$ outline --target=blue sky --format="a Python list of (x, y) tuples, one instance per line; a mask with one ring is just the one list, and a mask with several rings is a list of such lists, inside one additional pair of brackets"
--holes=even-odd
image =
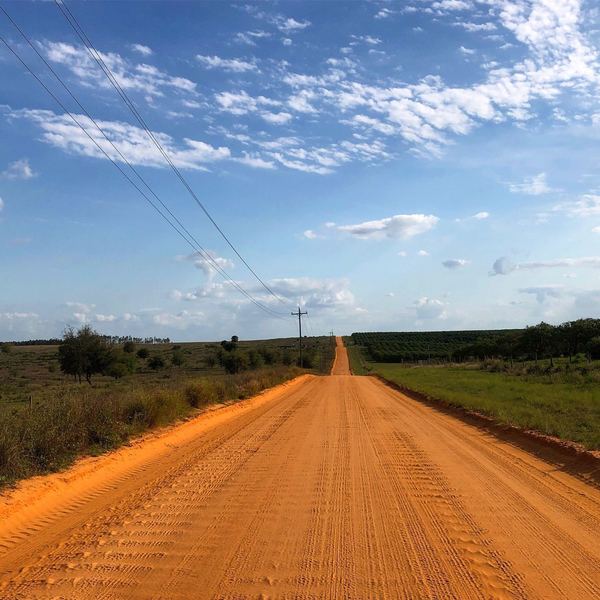
[[(285, 302), (270, 297), (221, 238), (134, 119), (53, 2), (2, 3), (114, 144), (230, 276), (271, 310), (287, 315), (298, 302), (309, 311), (308, 333), (504, 327), (598, 315), (600, 296), (600, 73), (599, 68), (600, 12), (596, 3), (577, 0), (417, 0), (405, 2), (154, 2), (68, 3), (75, 16), (192, 188), (253, 268)], [(67, 324), (89, 323), (104, 333), (168, 336), (178, 340), (217, 339), (236, 333), (245, 338), (294, 335), (293, 317), (276, 319), (259, 310), (178, 237), (5, 48), (0, 48), (0, 340), (58, 336)], [(0, 33), (110, 155), (121, 160), (1, 12)]]

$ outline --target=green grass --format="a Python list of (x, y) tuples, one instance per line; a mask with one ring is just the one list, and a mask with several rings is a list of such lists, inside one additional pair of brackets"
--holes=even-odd
[(367, 375), (370, 371), (361, 351), (360, 347), (354, 344), (351, 337), (349, 336), (344, 338), (344, 343), (347, 349), (351, 372), (355, 375)]
[(460, 367), (447, 367), (405, 366), (397, 364), (370, 363), (373, 372), (392, 382), (450, 404), (488, 415), (498, 422), (536, 431), (579, 443), (589, 449), (600, 449), (600, 387), (595, 377), (560, 376), (534, 377)]

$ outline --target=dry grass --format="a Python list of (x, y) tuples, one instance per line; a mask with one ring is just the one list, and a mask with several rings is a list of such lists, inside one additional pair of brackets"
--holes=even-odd
[(0, 414), (0, 486), (30, 476), (64, 468), (80, 455), (98, 453), (117, 446), (146, 430), (170, 423), (212, 403), (234, 401), (248, 397), (300, 374), (297, 368), (278, 366), (235, 375), (215, 374), (211, 377), (181, 378), (143, 385), (122, 385), (111, 388), (95, 388), (84, 385), (56, 391), (53, 397), (46, 396), (43, 401), (34, 401), (32, 405), (6, 407)]

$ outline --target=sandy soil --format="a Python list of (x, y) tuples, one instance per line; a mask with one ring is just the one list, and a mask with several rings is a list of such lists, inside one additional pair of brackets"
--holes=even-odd
[(408, 398), (371, 378), (349, 376), (347, 357), (340, 346), (332, 377), (305, 377), (243, 403), (220, 409), (103, 457), (84, 460), (65, 473), (28, 481), (0, 500), (0, 598), (140, 598), (391, 598), (458, 598), (600, 598), (600, 491), (570, 473), (567, 465), (551, 463), (446, 414)]

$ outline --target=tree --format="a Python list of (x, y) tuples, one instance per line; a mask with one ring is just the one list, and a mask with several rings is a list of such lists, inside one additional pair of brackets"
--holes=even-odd
[(586, 351), (589, 357), (593, 360), (600, 359), (600, 335), (589, 340), (586, 345)]
[(239, 341), (239, 337), (237, 335), (233, 335), (231, 338), (231, 341), (232, 343), (237, 345)]
[(133, 341), (129, 340), (124, 343), (123, 347), (123, 351), (127, 353), (132, 353), (135, 351), (136, 347), (135, 343)]
[(59, 364), (63, 373), (71, 375), (80, 381), (83, 375), (91, 386), (91, 377), (95, 374), (104, 374), (114, 360), (112, 349), (103, 337), (93, 330), (88, 324), (76, 331), (72, 328), (68, 328), (64, 333), (62, 342), (59, 348)]
[(137, 357), (141, 359), (145, 359), (148, 358), (149, 354), (149, 351), (145, 348), (140, 348), (137, 352)]

